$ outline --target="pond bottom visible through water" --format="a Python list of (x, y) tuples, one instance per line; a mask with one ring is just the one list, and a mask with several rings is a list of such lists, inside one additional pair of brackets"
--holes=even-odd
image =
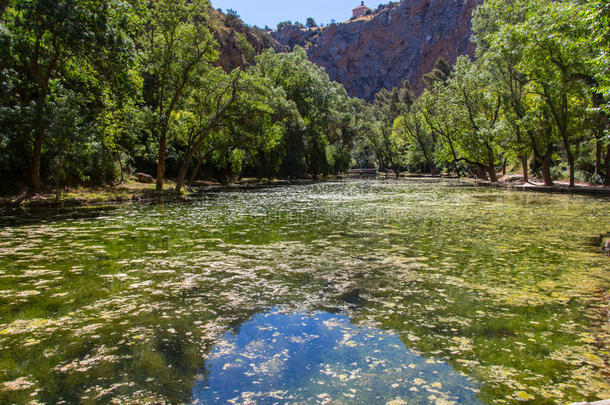
[(205, 374), (193, 388), (193, 404), (257, 403), (266, 404), (291, 402), (308, 403), (319, 401), (323, 403), (400, 404), (456, 403), (478, 404), (475, 394), (479, 391), (474, 383), (443, 361), (418, 355), (407, 348), (397, 335), (373, 328), (354, 326), (346, 316), (322, 312), (304, 313), (284, 313), (276, 308), (269, 312), (256, 315), (233, 332), (227, 333), (213, 349), (207, 360)]
[(472, 187), (456, 180), (411, 179), (398, 181), (337, 181), (246, 190), (208, 192), (187, 201), (162, 204), (132, 204), (28, 217), (0, 217), (0, 404), (80, 404), (289, 403), (420, 404), (559, 405), (610, 398), (610, 325), (608, 318), (610, 259), (602, 254), (599, 237), (610, 232), (610, 199), (533, 193)]

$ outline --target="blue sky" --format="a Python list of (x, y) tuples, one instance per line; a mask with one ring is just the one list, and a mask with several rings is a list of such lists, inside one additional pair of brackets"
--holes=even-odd
[[(322, 23), (327, 24), (333, 19), (339, 22), (347, 20), (352, 16), (352, 9), (360, 5), (360, 0), (238, 0), (211, 0), (212, 7), (224, 10), (231, 9), (236, 10), (243, 20), (250, 25), (256, 25), (262, 28), (266, 25), (274, 29), (279, 22), (289, 20), (293, 22), (298, 21), (304, 24), (308, 17), (313, 17), (318, 24)], [(378, 5), (389, 1), (376, 1), (370, 0), (364, 3), (374, 10)]]

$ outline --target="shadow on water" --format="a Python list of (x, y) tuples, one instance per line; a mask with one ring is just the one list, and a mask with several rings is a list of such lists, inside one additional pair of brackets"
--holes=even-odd
[(476, 396), (477, 389), (475, 384), (442, 361), (418, 355), (405, 346), (397, 335), (374, 328), (353, 325), (348, 317), (324, 312), (300, 313), (285, 313), (276, 308), (267, 312), (257, 314), (233, 332), (226, 333), (212, 350), (205, 364), (205, 370), (193, 388), (193, 404), (239, 403), (252, 401), (259, 404), (290, 402), (305, 403), (335, 403), (385, 403), (390, 402), (415, 404), (434, 403), (436, 399), (442, 401), (472, 404), (480, 403)]
[(112, 214), (118, 210), (120, 206), (104, 205), (106, 206), (58, 208), (49, 208), (24, 211), (19, 211), (5, 212), (0, 214), (0, 228), (10, 228), (47, 223), (75, 220), (88, 219), (94, 219)]
[[(0, 228), (13, 228), (24, 226), (66, 221), (86, 219), (94, 219), (115, 213), (128, 204), (134, 204), (140, 206), (176, 205), (195, 206), (204, 201), (210, 202), (221, 201), (228, 195), (233, 194), (264, 193), (274, 189), (280, 190), (287, 185), (294, 187), (304, 187), (317, 182), (300, 181), (293, 184), (287, 183), (272, 183), (250, 184), (235, 186), (228, 185), (209, 189), (194, 189), (190, 196), (185, 198), (150, 199), (146, 198), (138, 201), (108, 202), (101, 205), (89, 205), (75, 206), (45, 205), (29, 207), (25, 209), (21, 207), (0, 207)], [(151, 192), (146, 194), (155, 194)]]

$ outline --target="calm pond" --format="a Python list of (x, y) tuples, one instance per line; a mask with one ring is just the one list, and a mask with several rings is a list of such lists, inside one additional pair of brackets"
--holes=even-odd
[(276, 403), (363, 404), (559, 404), (610, 397), (610, 327), (609, 318), (610, 258), (603, 256), (595, 239), (610, 229), (610, 200), (475, 188), (450, 180), (412, 180), (404, 181), (351, 181), (209, 193), (186, 203), (120, 206), (28, 218), (0, 219), (0, 403), (90, 404), (109, 403), (272, 404)]

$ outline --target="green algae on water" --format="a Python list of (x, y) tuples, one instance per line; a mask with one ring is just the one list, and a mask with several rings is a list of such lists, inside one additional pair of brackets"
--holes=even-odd
[[(410, 354), (449, 366), (473, 384), (477, 401), (490, 404), (507, 403), (559, 404), (610, 397), (610, 327), (608, 321), (610, 262), (590, 240), (607, 231), (610, 223), (610, 201), (601, 199), (471, 188), (454, 181), (335, 182), (244, 191), (215, 192), (189, 202), (154, 205), (126, 205), (92, 215), (68, 215), (3, 220), (0, 229), (0, 403), (193, 403), (195, 388), (210, 375), (206, 363), (226, 336), (272, 308), (281, 308), (282, 314), (328, 313), (346, 317), (354, 328), (377, 330), (397, 338)], [(425, 375), (403, 380), (410, 404), (450, 401), (449, 384)], [(350, 386), (350, 373), (359, 368), (338, 360), (322, 368), (344, 388), (320, 391), (314, 402), (326, 403), (341, 395), (347, 403), (356, 387)], [(376, 392), (386, 403), (399, 403), (405, 399), (390, 385), (377, 384)], [(404, 373), (424, 367), (414, 361), (404, 365)], [(278, 378), (278, 390), (293, 386)], [(347, 338), (346, 347), (360, 342)]]

